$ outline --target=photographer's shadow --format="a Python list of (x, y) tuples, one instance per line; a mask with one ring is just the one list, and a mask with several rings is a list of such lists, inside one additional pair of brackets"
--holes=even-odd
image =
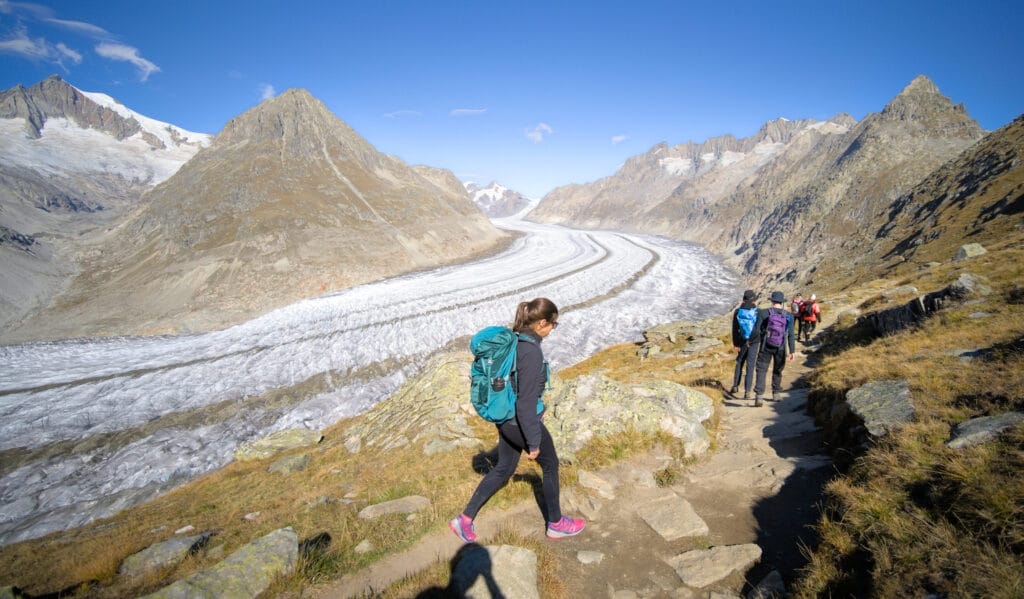
[(486, 548), (476, 543), (468, 543), (460, 548), (450, 562), (450, 574), (448, 586), (443, 588), (435, 586), (427, 589), (416, 595), (416, 599), (461, 599), (466, 597), (466, 592), (477, 584), (478, 579), (482, 578), (492, 599), (505, 599), (505, 595), (495, 580), (493, 573), (493, 564), (490, 554)]

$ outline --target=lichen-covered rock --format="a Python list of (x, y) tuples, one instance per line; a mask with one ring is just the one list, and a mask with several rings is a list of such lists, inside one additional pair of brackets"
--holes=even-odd
[(318, 431), (303, 429), (286, 429), (274, 433), (266, 437), (245, 443), (235, 453), (235, 459), (242, 461), (264, 459), (272, 456), (279, 452), (291, 449), (316, 445), (323, 439), (323, 435)]
[(201, 571), (147, 596), (154, 599), (191, 599), (199, 597), (256, 597), (265, 591), (277, 576), (286, 575), (294, 569), (298, 558), (298, 537), (291, 527), (275, 531), (242, 547), (214, 567)]
[(309, 454), (297, 454), (284, 457), (276, 461), (267, 468), (269, 473), (288, 474), (304, 470), (309, 464), (311, 457)]
[(129, 556), (123, 561), (118, 570), (120, 574), (132, 577), (143, 575), (177, 563), (181, 561), (190, 554), (202, 547), (212, 537), (208, 532), (204, 534), (173, 538), (153, 545)]
[(554, 439), (560, 458), (572, 461), (577, 451), (592, 437), (612, 434), (629, 429), (651, 432), (664, 431), (682, 442), (687, 455), (698, 455), (706, 451), (710, 444), (710, 438), (702, 423), (712, 416), (713, 402), (709, 397), (699, 391), (667, 381), (659, 381), (635, 385), (626, 385), (601, 375), (591, 374), (579, 377), (561, 386), (544, 398), (551, 407), (549, 416), (545, 422)]
[(473, 357), (467, 352), (449, 352), (436, 355), (421, 371), (419, 375), (411, 379), (389, 398), (379, 404), (345, 432), (344, 445), (351, 453), (357, 453), (366, 448), (387, 449), (411, 444), (422, 445), (425, 453), (446, 451), (462, 446), (483, 446), (483, 441), (476, 438), (469, 421), (480, 419), (469, 402), (469, 368)]
[(979, 243), (969, 243), (960, 247), (954, 259), (956, 262), (986, 254), (987, 250)]
[(908, 382), (904, 380), (873, 381), (847, 392), (846, 397), (851, 412), (861, 419), (868, 432), (874, 437), (882, 437), (912, 421), (914, 414), (914, 406), (909, 390)]

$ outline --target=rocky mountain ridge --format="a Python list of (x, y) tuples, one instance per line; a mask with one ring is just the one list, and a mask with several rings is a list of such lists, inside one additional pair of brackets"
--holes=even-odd
[(301, 299), (404, 272), (431, 267), (492, 250), (504, 239), (451, 177), (425, 167), (416, 169), (375, 149), (307, 92), (293, 88), (230, 120), (211, 145), (142, 197), (143, 206), (94, 241), (82, 260), (81, 273), (49, 308), (6, 332), (6, 339), (60, 338), (84, 335), (141, 334), (206, 330), (228, 326)]
[[(714, 167), (705, 171), (681, 160), (690, 176), (678, 181), (638, 164), (651, 164), (671, 148), (659, 147), (647, 154), (630, 160), (616, 175), (589, 185), (558, 188), (543, 198), (529, 218), (592, 228), (614, 228), (658, 234), (702, 244), (726, 258), (727, 263), (741, 271), (752, 284), (774, 282), (794, 285), (812, 283), (815, 266), (822, 256), (850, 252), (872, 242), (864, 232), (881, 224), (868, 225), (866, 221), (934, 170), (981, 138), (985, 133), (960, 105), (953, 105), (926, 76), (918, 76), (880, 112), (868, 115), (859, 124), (846, 114), (825, 122), (773, 121), (745, 143), (756, 148), (732, 161), (728, 143)], [(723, 146), (717, 137), (701, 145), (701, 150)], [(683, 146), (693, 153), (696, 145)]]

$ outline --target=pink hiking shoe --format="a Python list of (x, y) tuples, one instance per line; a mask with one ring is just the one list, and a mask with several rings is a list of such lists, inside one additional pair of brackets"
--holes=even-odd
[(476, 541), (476, 535), (473, 522), (470, 518), (461, 513), (449, 522), (449, 526), (454, 533), (465, 543), (471, 543)]
[(547, 528), (547, 537), (553, 539), (575, 536), (581, 533), (585, 527), (585, 520), (563, 516), (558, 522), (548, 523)]

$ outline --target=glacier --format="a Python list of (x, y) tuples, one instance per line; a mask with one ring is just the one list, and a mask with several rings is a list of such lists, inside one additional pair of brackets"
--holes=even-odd
[(543, 225), (512, 217), (493, 221), (517, 237), (508, 249), (486, 259), (388, 279), (292, 304), (228, 329), (192, 335), (82, 339), (0, 346), (0, 506), (0, 544), (7, 544), (78, 526), (145, 501), (198, 476), (226, 465), (242, 443), (285, 428), (320, 429), (367, 410), (396, 390), (438, 350), (489, 325), (510, 323), (517, 303), (539, 296), (551, 298), (560, 308), (560, 327), (544, 345), (553, 369), (568, 366), (611, 344), (639, 340), (644, 329), (661, 322), (702, 319), (725, 312), (736, 303), (738, 278), (714, 256), (698, 246), (657, 237)]

